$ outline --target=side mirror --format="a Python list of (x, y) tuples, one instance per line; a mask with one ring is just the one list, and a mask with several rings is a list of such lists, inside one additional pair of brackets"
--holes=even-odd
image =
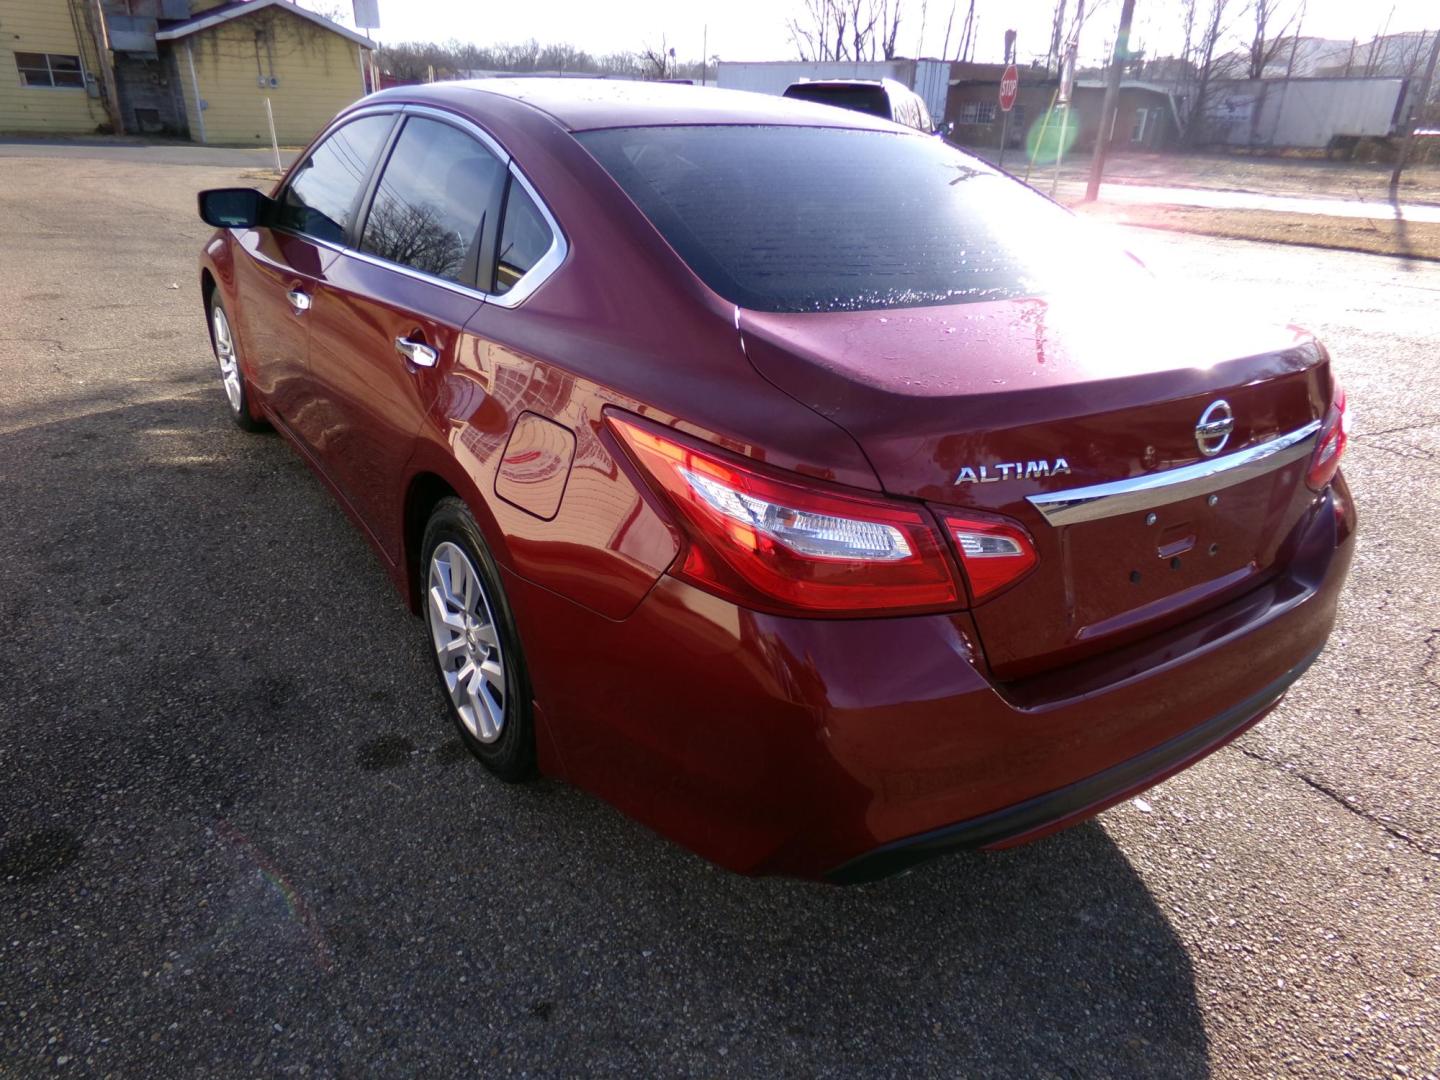
[(269, 209), (274, 203), (261, 192), (252, 188), (224, 188), (201, 191), (198, 195), (199, 216), (208, 224), (221, 228), (251, 228), (267, 224), (270, 218)]

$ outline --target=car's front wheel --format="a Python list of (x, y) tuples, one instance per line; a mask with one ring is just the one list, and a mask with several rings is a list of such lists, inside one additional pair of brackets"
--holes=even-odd
[(533, 712), (527, 675), (516, 629), (495, 565), (468, 508), (460, 499), (446, 498), (436, 506), (423, 536), (421, 569), (424, 604), (436, 668), (454, 720), (466, 746), (495, 775), (512, 783), (536, 776)]
[(242, 429), (251, 432), (264, 430), (267, 425), (252, 416), (249, 390), (240, 364), (236, 340), (224, 305), (218, 297), (212, 297), (209, 311), (212, 346), (232, 420)]

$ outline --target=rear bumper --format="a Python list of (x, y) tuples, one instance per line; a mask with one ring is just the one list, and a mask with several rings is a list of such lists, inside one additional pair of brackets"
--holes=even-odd
[(1328, 637), (1353, 548), (1354, 513), (1342, 479), (1313, 508), (1295, 532), (1292, 556), (1283, 575), (1240, 598), (1145, 641), (1020, 683), (997, 683), (986, 672), (972, 623), (965, 613), (875, 620), (800, 620), (750, 613), (665, 576), (629, 619), (612, 623), (515, 578), (509, 584), (544, 718), (541, 767), (602, 796), (636, 819), (729, 869), (851, 882), (874, 879), (955, 848), (1007, 846), (1059, 829), (1161, 780), (1222, 745), (1261, 717), (1315, 658)]
[(837, 884), (857, 884), (881, 879), (943, 854), (960, 850), (1007, 847), (1033, 840), (1083, 820), (1171, 776), (1231, 741), (1257, 722), (1279, 703), (1285, 692), (1320, 655), (1318, 649), (1270, 685), (1205, 722), (1166, 741), (1144, 753), (1070, 785), (998, 811), (879, 847), (829, 872), (826, 879)]

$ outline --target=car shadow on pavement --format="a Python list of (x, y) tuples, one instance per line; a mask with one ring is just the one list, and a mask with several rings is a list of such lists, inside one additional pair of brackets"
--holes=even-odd
[(22, 1070), (73, 1055), (99, 1072), (200, 1071), (256, 1075), (303, 1067), (325, 1075), (449, 1075), (493, 1069), (543, 1074), (1205, 1076), (1209, 1052), (1188, 953), (1124, 854), (1095, 823), (1005, 854), (954, 856), (880, 883), (851, 889), (735, 877), (683, 852), (584, 794), (547, 780), (521, 789), (496, 783), (460, 750), (433, 682), (420, 624), (402, 609), (375, 558), (323, 489), (276, 436), (247, 436), (227, 425), (218, 389), (31, 424), (0, 437), (0, 765), (6, 776), (0, 812), (0, 1002), (0, 1050)]

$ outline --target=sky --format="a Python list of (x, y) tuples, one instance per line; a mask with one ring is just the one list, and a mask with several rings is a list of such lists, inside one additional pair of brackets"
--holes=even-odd
[[(645, 47), (674, 46), (679, 59), (699, 59), (703, 49), (726, 60), (796, 59), (786, 20), (804, 11), (803, 0), (729, 0), (706, 2), (667, 0), (527, 0), (523, 3), (499, 4), (476, 0), (378, 0), (382, 27), (374, 35), (381, 41), (458, 39), (481, 45), (529, 40), (570, 43), (594, 54), (637, 51)], [(1303, 35), (1365, 41), (1388, 26), (1390, 33), (1440, 28), (1440, 0), (1307, 0)], [(1054, 0), (976, 0), (978, 60), (1000, 60), (1005, 28), (1016, 28), (1021, 62), (1047, 53)], [(951, 0), (929, 0), (922, 38), (921, 0), (905, 0), (898, 49), (901, 55), (940, 55)], [(1182, 0), (1136, 0), (1135, 38), (1151, 57), (1177, 51), (1180, 43), (1176, 23)], [(1091, 11), (1080, 39), (1081, 62), (1099, 59), (1116, 30), (1121, 0), (1087, 0)], [(350, 9), (349, 0), (303, 0), (317, 7)], [(969, 0), (958, 0), (955, 23), (957, 33)], [(1237, 10), (1246, 0), (1231, 0)], [(1066, 0), (1072, 12), (1077, 0)]]

